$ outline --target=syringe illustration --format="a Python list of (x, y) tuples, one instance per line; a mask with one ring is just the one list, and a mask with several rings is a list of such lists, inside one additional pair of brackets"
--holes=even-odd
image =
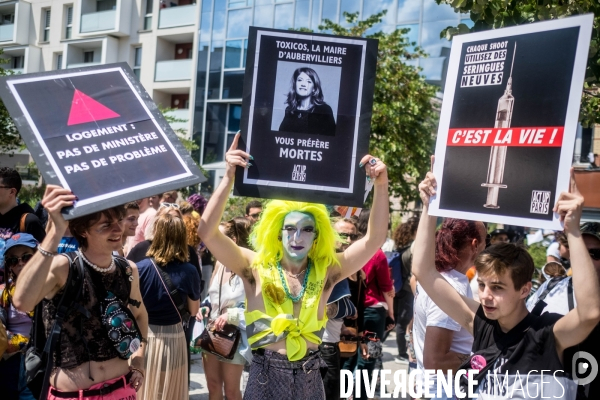
[[(487, 178), (487, 182), (480, 185), (488, 188), (486, 203), (483, 206), (487, 208), (498, 209), (498, 197), (500, 188), (507, 188), (507, 185), (502, 183), (506, 160), (507, 146), (492, 146), (489, 161)], [(511, 123), (514, 101), (512, 94), (512, 73), (514, 64), (514, 60), (516, 52), (516, 42), (515, 45), (510, 74), (504, 94), (498, 101), (497, 113), (495, 124), (495, 128), (509, 128)]]

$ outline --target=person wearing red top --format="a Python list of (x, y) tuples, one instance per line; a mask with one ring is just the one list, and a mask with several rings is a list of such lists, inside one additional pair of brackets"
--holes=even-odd
[[(395, 293), (389, 270), (387, 259), (383, 251), (378, 250), (362, 269), (366, 276), (365, 310), (364, 315), (363, 331), (375, 332), (378, 338), (382, 339), (386, 330), (392, 329), (395, 325), (394, 318), (393, 301)], [(371, 358), (358, 357), (357, 370), (367, 370), (371, 378), (374, 369), (376, 360)], [(366, 229), (370, 214), (369, 210), (362, 210), (357, 225), (357, 229), (362, 235)], [(364, 380), (361, 378), (361, 385), (360, 396), (355, 395), (354, 399), (367, 398), (365, 390)]]

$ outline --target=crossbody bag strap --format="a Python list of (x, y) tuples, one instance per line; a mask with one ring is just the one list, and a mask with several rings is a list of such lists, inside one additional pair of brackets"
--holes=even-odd
[(575, 308), (574, 301), (573, 282), (571, 277), (568, 282), (567, 292), (568, 298), (568, 303), (569, 311), (574, 309)]
[(181, 320), (182, 324), (184, 323), (182, 316), (182, 312), (185, 308), (180, 294), (177, 289), (173, 285), (171, 280), (167, 273), (156, 265), (155, 260), (151, 258), (151, 262), (157, 272), (166, 291)]
[(223, 284), (223, 280), (225, 269), (225, 267), (222, 263), (222, 269), (219, 284), (219, 300), (218, 298), (219, 306), (219, 313), (217, 314), (221, 315), (223, 311), (223, 307), (221, 303), (221, 292)]
[[(361, 289), (363, 281), (361, 278), (361, 276), (360, 271), (357, 271), (358, 294), (357, 300), (357, 304), (360, 303), (360, 299)], [(355, 322), (355, 327), (357, 335), (358, 333), (358, 307), (356, 307), (357, 311), (357, 317), (354, 322)]]

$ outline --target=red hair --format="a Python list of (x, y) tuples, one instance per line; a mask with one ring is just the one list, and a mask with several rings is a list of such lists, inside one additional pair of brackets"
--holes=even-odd
[(441, 228), (436, 232), (435, 267), (440, 272), (452, 270), (458, 266), (460, 262), (459, 252), (467, 245), (471, 243), (473, 239), (482, 240), (476, 221), (469, 221), (460, 219), (446, 218), (443, 222)]

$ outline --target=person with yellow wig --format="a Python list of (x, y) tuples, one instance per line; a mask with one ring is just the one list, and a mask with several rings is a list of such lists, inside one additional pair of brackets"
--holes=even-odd
[(272, 200), (265, 207), (260, 220), (253, 228), (251, 241), (255, 251), (240, 247), (219, 231), (218, 227), (232, 187), (236, 167), (250, 168), (252, 158), (248, 153), (237, 149), (239, 137), (238, 133), (226, 155), (226, 174), (213, 194), (201, 218), (198, 233), (213, 255), (242, 279), (246, 295), (246, 330), (253, 357), (249, 377), (244, 396), (245, 400), (272, 398), (288, 394), (295, 398), (320, 400), (325, 398), (322, 377), (327, 366), (320, 357), (318, 349), (327, 319), (325, 311), (327, 300), (335, 284), (361, 269), (385, 241), (389, 217), (387, 168), (381, 161), (369, 155), (362, 158), (359, 167), (364, 167), (368, 178), (373, 181), (375, 190), (371, 217), (366, 235), (341, 253), (335, 253), (336, 232), (332, 228), (326, 206), (301, 202)]

